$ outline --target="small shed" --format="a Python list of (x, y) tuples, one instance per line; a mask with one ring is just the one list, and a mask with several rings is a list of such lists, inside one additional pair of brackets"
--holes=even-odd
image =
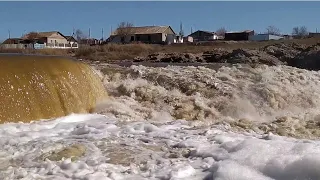
[(309, 32), (309, 37), (314, 38), (319, 38), (320, 37), (320, 33), (316, 32)]
[(249, 40), (252, 41), (262, 41), (275, 40), (279, 40), (284, 39), (284, 37), (276, 35), (266, 34), (256, 34), (258, 35), (253, 35), (249, 36)]
[(215, 40), (219, 39), (217, 34), (214, 32), (201, 30), (197, 30), (199, 31), (194, 32), (187, 36), (194, 38), (193, 39), (193, 41), (198, 41), (196, 42), (203, 41), (208, 41)]
[(244, 31), (237, 31), (227, 32), (226, 31), (224, 40), (239, 41), (247, 41), (249, 40), (249, 36), (255, 35), (254, 34), (254, 30), (246, 30)]
[(187, 37), (183, 37), (183, 41), (184, 43), (188, 43), (193, 42), (193, 37), (189, 36), (185, 36)]

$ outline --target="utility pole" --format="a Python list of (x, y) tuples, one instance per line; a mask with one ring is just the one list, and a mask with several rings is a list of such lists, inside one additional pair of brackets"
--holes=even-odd
[(87, 40), (87, 45), (90, 40), (91, 38), (91, 32), (89, 27), (89, 38)]
[(11, 38), (10, 31), (9, 29), (8, 31), (8, 38), (10, 39)]
[(180, 32), (179, 33), (180, 37), (183, 37), (184, 35), (183, 29), (182, 22), (180, 22)]
[(102, 27), (102, 42), (104, 39), (104, 29)]

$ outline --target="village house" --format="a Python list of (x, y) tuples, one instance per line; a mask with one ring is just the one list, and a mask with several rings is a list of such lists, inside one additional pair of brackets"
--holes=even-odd
[[(43, 44), (43, 48), (63, 48), (61, 49), (68, 48), (78, 48), (78, 44), (76, 40), (69, 37), (69, 39), (61, 33), (57, 31), (53, 31), (49, 32), (38, 32), (36, 38), (33, 39), (38, 40), (40, 41), (36, 44)], [(34, 38), (27, 37), (31, 34), (27, 34), (22, 38), (25, 39), (32, 39)]]
[(51, 48), (57, 48), (61, 49), (72, 48), (78, 48), (78, 43), (74, 38), (69, 36), (65, 36), (61, 33), (57, 31), (52, 31), (50, 32), (43, 32), (31, 33), (27, 34), (20, 38), (10, 38), (6, 40), (2, 43), (2, 47), (9, 48), (32, 48), (36, 49)]
[(109, 38), (108, 41), (112, 43), (121, 43), (140, 42), (144, 43), (161, 44), (170, 44), (175, 42), (176, 34), (170, 26), (144, 26), (142, 27), (131, 27), (119, 28), (114, 31)]
[(3, 48), (12, 49), (10, 48), (14, 49), (18, 48), (19, 49), (26, 49), (33, 48), (33, 44), (23, 39), (19, 38), (9, 38), (2, 42), (1, 47)]
[(224, 40), (239, 41), (247, 41), (249, 40), (249, 36), (255, 35), (254, 30), (246, 30), (244, 31), (235, 31), (227, 32), (226, 31)]
[(320, 33), (318, 32), (309, 32), (308, 37), (313, 38), (319, 38), (320, 37)]
[(209, 41), (220, 39), (222, 39), (214, 32), (199, 30), (194, 32), (189, 35), (188, 36), (192, 37), (194, 42)]

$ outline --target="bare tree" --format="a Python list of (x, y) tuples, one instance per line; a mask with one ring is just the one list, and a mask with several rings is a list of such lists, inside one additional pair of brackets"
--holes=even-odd
[(81, 41), (82, 39), (86, 39), (87, 37), (83, 32), (82, 30), (78, 29), (77, 29), (74, 34), (74, 38), (78, 41)]
[(292, 35), (302, 38), (307, 36), (309, 33), (306, 27), (305, 26), (297, 27), (299, 26), (295, 27), (294, 27), (292, 31)]
[(300, 35), (304, 37), (308, 35), (309, 33), (307, 29), (307, 27), (303, 26), (301, 27), (300, 28)]
[(266, 30), (267, 31), (266, 34), (273, 35), (280, 35), (280, 31), (281, 33), (280, 29), (274, 26), (271, 25), (267, 27)]
[(120, 36), (122, 44), (123, 42), (124, 44), (125, 38), (126, 37), (129, 35), (132, 34), (132, 27), (134, 27), (133, 23), (127, 22), (122, 22), (118, 24), (118, 29), (117, 27), (116, 33), (119, 37)]
[(292, 31), (292, 35), (298, 35), (299, 33), (299, 27), (294, 27)]
[(222, 27), (220, 28), (216, 31), (216, 34), (219, 36), (225, 36), (225, 33), (228, 31), (223, 27)]

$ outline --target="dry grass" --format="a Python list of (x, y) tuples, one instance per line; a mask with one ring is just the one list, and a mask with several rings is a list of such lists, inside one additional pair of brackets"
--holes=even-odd
[(282, 40), (278, 41), (252, 42), (233, 42), (219, 41), (208, 43), (196, 45), (192, 44), (184, 44), (164, 45), (142, 44), (127, 44), (123, 45), (119, 44), (109, 44), (101, 46), (83, 46), (78, 49), (69, 50), (61, 49), (45, 49), (39, 50), (17, 49), (0, 49), (0, 53), (20, 53), (31, 54), (54, 55), (71, 56), (82, 59), (89, 60), (100, 61), (104, 61), (131, 60), (135, 57), (140, 56), (145, 56), (152, 53), (164, 52), (167, 53), (199, 53), (212, 50), (218, 48), (228, 49), (231, 50), (240, 48), (253, 49), (261, 48), (267, 45), (278, 43), (282, 43), (286, 44), (295, 43), (307, 45), (307, 46), (315, 44), (320, 43), (320, 38), (310, 38), (308, 39)]
[(108, 45), (98, 46), (91, 46), (79, 48), (79, 49), (75, 51), (75, 56), (78, 58), (95, 60), (102, 61), (123, 60), (128, 59), (132, 59), (137, 56), (142, 56), (147, 55), (151, 53), (157, 52), (159, 49), (157, 45), (137, 44), (128, 44), (124, 45), (112, 44), (106, 44)]

